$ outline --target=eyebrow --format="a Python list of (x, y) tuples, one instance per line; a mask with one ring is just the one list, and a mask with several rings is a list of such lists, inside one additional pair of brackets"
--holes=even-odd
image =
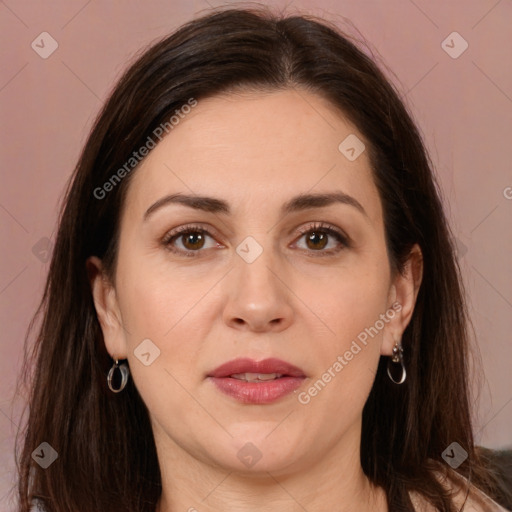
[[(361, 203), (351, 196), (341, 191), (334, 191), (336, 192), (311, 194), (300, 194), (287, 201), (281, 208), (281, 215), (284, 215), (299, 211), (315, 208), (325, 207), (334, 204), (342, 204), (352, 206), (368, 218), (368, 215)], [(229, 205), (226, 201), (216, 198), (196, 195), (182, 194), (178, 193), (176, 194), (168, 195), (158, 200), (148, 208), (144, 215), (144, 221), (158, 209), (171, 204), (180, 204), (194, 209), (212, 213), (216, 213), (228, 215), (232, 212)]]

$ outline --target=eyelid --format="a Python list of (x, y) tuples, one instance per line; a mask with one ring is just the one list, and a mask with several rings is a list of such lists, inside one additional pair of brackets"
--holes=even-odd
[[(328, 256), (339, 252), (344, 248), (351, 247), (351, 239), (339, 228), (326, 222), (318, 221), (312, 221), (307, 224), (297, 229), (298, 237), (294, 242), (295, 243), (306, 234), (316, 230), (325, 232), (330, 236), (335, 236), (343, 247), (339, 249), (321, 250), (317, 251), (300, 249), (311, 253), (315, 256)], [(190, 256), (207, 251), (205, 249), (191, 250), (176, 249), (169, 244), (173, 239), (178, 238), (183, 234), (191, 232), (203, 234), (212, 238), (220, 238), (216, 231), (211, 225), (191, 224), (187, 224), (167, 232), (162, 238), (161, 243), (170, 251), (181, 255)], [(318, 254), (314, 255), (316, 251)]]
[[(216, 230), (210, 225), (192, 224), (187, 224), (172, 230), (168, 232), (162, 237), (161, 242), (163, 245), (168, 246), (170, 241), (175, 238), (179, 238), (180, 235), (190, 232), (205, 234), (211, 238), (218, 237)], [(189, 251), (192, 252), (201, 252), (199, 251)]]
[(315, 256), (327, 256), (339, 253), (344, 248), (352, 248), (352, 240), (345, 232), (336, 226), (322, 221), (313, 221), (297, 230), (301, 236), (298, 239), (310, 232), (321, 231), (327, 233), (328, 236), (337, 238), (339, 243), (343, 246), (342, 249), (335, 249), (315, 251), (311, 250), (306, 252), (308, 252)]
[(350, 239), (342, 230), (334, 225), (321, 221), (312, 221), (306, 225), (301, 227), (297, 231), (302, 235), (311, 231), (318, 230), (323, 230), (328, 232), (330, 231), (335, 233), (344, 239), (348, 243)]

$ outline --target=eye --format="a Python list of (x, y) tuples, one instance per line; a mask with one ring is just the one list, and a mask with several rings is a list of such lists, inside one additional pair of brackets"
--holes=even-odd
[[(170, 232), (163, 238), (161, 243), (169, 250), (174, 253), (188, 257), (197, 257), (202, 250), (221, 246), (214, 241), (209, 247), (205, 246), (207, 238), (214, 240), (209, 231), (203, 227), (198, 225), (185, 225)], [(299, 239), (306, 237), (306, 247), (304, 250), (310, 253), (318, 253), (313, 256), (327, 256), (339, 252), (344, 248), (350, 246), (348, 239), (339, 229), (327, 224), (321, 223), (314, 223), (298, 230), (302, 235)], [(324, 250), (330, 241), (330, 238), (334, 238), (338, 242), (336, 247)], [(177, 246), (178, 241), (182, 247)]]
[[(316, 256), (327, 256), (340, 251), (345, 247), (349, 247), (348, 237), (345, 236), (341, 231), (334, 227), (323, 223), (315, 223), (299, 230), (302, 235), (300, 238), (306, 237), (306, 250), (310, 252), (317, 252)], [(338, 241), (338, 246), (327, 250), (322, 250), (328, 245), (330, 237)], [(342, 247), (339, 247), (340, 243)]]
[[(200, 250), (205, 248), (205, 242), (207, 238), (213, 238), (207, 230), (200, 226), (187, 225), (189, 226), (183, 226), (167, 234), (162, 240), (162, 244), (172, 252), (190, 257), (194, 257)], [(176, 247), (175, 242), (181, 242), (182, 248)], [(211, 248), (219, 245), (215, 243), (209, 247)]]

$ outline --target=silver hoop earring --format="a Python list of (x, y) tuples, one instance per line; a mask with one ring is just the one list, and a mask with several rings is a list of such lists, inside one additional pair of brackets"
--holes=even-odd
[[(406, 370), (403, 361), (403, 350), (402, 346), (398, 341), (393, 348), (393, 353), (388, 361), (387, 368), (387, 372), (390, 380), (396, 384), (402, 384), (406, 379)], [(392, 375), (390, 369), (391, 363), (399, 363), (401, 366), (401, 377), (398, 381), (394, 379)]]
[[(128, 365), (124, 364), (119, 365), (118, 359), (116, 359), (115, 362), (109, 371), (107, 378), (107, 383), (110, 390), (115, 393), (119, 393), (121, 391), (125, 388), (128, 381), (129, 371)], [(113, 376), (116, 369), (119, 369), (121, 376), (121, 383), (119, 388), (115, 389), (112, 385)]]

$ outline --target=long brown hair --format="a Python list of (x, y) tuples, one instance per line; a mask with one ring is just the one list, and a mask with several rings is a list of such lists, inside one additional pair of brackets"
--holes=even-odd
[[(105, 347), (92, 298), (85, 262), (90, 255), (101, 257), (111, 277), (115, 268), (120, 215), (130, 178), (137, 170), (131, 170), (102, 197), (96, 193), (173, 113), (192, 98), (198, 100), (234, 90), (274, 91), (293, 87), (320, 95), (351, 120), (369, 142), (368, 152), (384, 212), (385, 234), (392, 267), (400, 272), (412, 246), (417, 242), (423, 253), (424, 275), (413, 316), (402, 338), (408, 380), (401, 386), (392, 385), (385, 372), (386, 357), (381, 359), (375, 381), (363, 412), (361, 464), (368, 478), (385, 489), (390, 510), (412, 510), (408, 491), (418, 491), (442, 512), (455, 510), (448, 493), (434, 475), (454, 473), (440, 456), (454, 440), (469, 454), (457, 471), (485, 490), (493, 490), (474, 445), (469, 406), (467, 316), (462, 285), (452, 239), (428, 156), (416, 127), (393, 86), (370, 58), (334, 26), (308, 15), (278, 16), (265, 9), (225, 9), (193, 20), (146, 51), (123, 75), (100, 113), (86, 143), (66, 193), (44, 295), (29, 332), (39, 316), (42, 320), (34, 346), (27, 341), (24, 367), (20, 382), (29, 382), (29, 413), (18, 454), (20, 512), (27, 512), (35, 497), (51, 512), (154, 511), (161, 492), (161, 477), (148, 411), (131, 379), (123, 393), (112, 394), (105, 383), (112, 361)], [(45, 470), (35, 463), (31, 454), (44, 441), (58, 451), (58, 459)]]

